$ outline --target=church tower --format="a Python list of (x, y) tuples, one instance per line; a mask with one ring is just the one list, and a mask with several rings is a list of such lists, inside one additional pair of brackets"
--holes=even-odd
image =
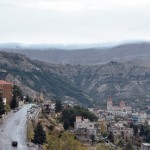
[(125, 107), (125, 103), (122, 99), (122, 102), (120, 102), (120, 106), (121, 108)]
[(110, 95), (107, 101), (107, 110), (109, 111), (113, 105), (112, 101), (112, 97)]

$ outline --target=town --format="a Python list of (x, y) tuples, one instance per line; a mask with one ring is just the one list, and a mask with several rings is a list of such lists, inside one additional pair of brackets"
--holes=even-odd
[[(24, 134), (26, 146), (27, 147), (23, 149), (40, 149), (51, 150), (55, 149), (59, 150), (64, 149), (70, 145), (74, 150), (78, 149), (101, 150), (109, 149), (132, 150), (148, 150), (150, 147), (150, 110), (148, 106), (144, 109), (137, 111), (126, 105), (125, 101), (121, 100), (119, 105), (113, 105), (113, 98), (109, 95), (107, 102), (107, 108), (102, 110), (97, 108), (90, 107), (86, 108), (78, 105), (74, 100), (67, 100), (63, 101), (55, 100), (45, 100), (42, 91), (34, 100), (27, 95), (23, 95), (20, 87), (11, 82), (0, 80), (0, 119), (1, 117), (0, 124), (1, 133), (0, 140), (0, 144), (3, 145), (2, 137), (4, 132), (7, 132), (7, 128), (4, 127), (3, 124), (8, 123), (10, 117), (15, 116), (18, 112), (18, 117), (21, 116), (21, 112), (26, 106), (26, 115), (21, 119), (25, 120), (25, 127), (26, 135), (24, 132), (19, 134)], [(18, 146), (21, 145), (19, 138), (18, 140), (11, 138), (11, 132), (9, 141), (14, 146)], [(11, 126), (15, 131), (16, 126)]]

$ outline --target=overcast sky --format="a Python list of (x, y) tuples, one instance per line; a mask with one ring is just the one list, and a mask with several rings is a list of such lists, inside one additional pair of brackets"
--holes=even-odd
[(112, 41), (133, 40), (150, 40), (150, 0), (0, 0), (0, 43), (5, 42), (45, 43), (54, 43), (52, 44), (60, 43), (64, 44), (81, 43), (103, 43)]

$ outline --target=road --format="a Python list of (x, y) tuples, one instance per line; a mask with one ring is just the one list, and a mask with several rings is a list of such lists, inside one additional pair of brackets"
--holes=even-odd
[[(7, 119), (0, 124), (0, 150), (17, 150), (15, 149), (22, 150), (30, 150), (30, 149), (26, 144), (26, 126), (27, 114), (27, 110), (29, 109), (31, 105), (29, 104), (25, 104), (20, 110), (16, 112), (12, 112)], [(18, 145), (17, 147), (13, 147), (11, 144), (13, 140), (14, 140), (18, 141)]]

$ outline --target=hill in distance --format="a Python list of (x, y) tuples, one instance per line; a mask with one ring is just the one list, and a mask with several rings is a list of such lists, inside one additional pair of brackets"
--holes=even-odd
[[(59, 64), (53, 64), (40, 61), (36, 60), (32, 60), (25, 56), (21, 54), (12, 53), (4, 52), (0, 52), (0, 79), (5, 79), (9, 81), (14, 81), (21, 85), (23, 91), (27, 93), (31, 96), (38, 94), (42, 90), (45, 97), (49, 99), (58, 99), (63, 101), (69, 97), (70, 98), (75, 100), (84, 105), (93, 104), (98, 107), (106, 107), (106, 102), (107, 98), (111, 95), (114, 101), (118, 102), (123, 99), (129, 104), (135, 107), (145, 105), (145, 107), (150, 99), (150, 66), (148, 61), (140, 61), (118, 62), (112, 61), (108, 63), (104, 64), (96, 65), (77, 65), (65, 64), (67, 65)], [(137, 103), (137, 99), (139, 102)]]
[[(132, 61), (150, 61), (150, 42), (138, 42), (136, 43), (129, 43), (120, 45), (116, 45), (104, 47), (97, 45), (88, 45), (87, 48), (83, 48), (86, 46), (72, 46), (72, 49), (69, 50), (67, 46), (66, 47), (64, 46), (57, 45), (57, 48), (51, 48), (50, 49), (48, 45), (37, 45), (27, 46), (17, 45), (1, 45), (0, 48), (1, 51), (5, 51), (18, 53), (23, 54), (32, 59), (33, 60), (39, 60), (51, 63), (58, 64), (66, 64), (79, 65), (77, 64), (84, 65), (92, 65), (109, 63), (111, 61), (125, 62)], [(73, 49), (73, 47), (77, 47), (79, 49)], [(62, 48), (60, 50), (59, 46), (60, 47)], [(51, 47), (53, 47), (52, 44)], [(92, 47), (93, 46), (93, 48), (89, 48)]]

